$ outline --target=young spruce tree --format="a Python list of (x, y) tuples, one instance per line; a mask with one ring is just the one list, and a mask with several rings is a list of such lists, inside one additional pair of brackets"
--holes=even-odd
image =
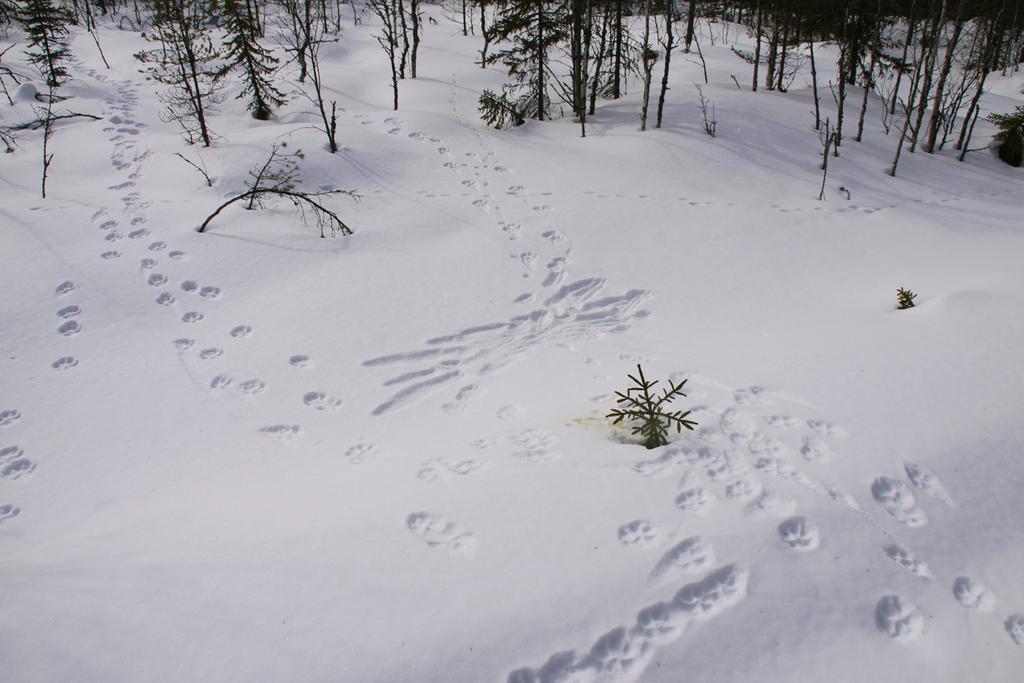
[(543, 120), (549, 115), (550, 105), (548, 90), (550, 69), (548, 51), (567, 38), (566, 19), (562, 3), (539, 0), (530, 0), (526, 2), (510, 2), (503, 7), (499, 16), (490, 29), (493, 40), (512, 44), (508, 47), (487, 57), (487, 64), (501, 62), (506, 66), (513, 82), (506, 85), (501, 96), (486, 90), (480, 100), (480, 111), (484, 120), (503, 119), (511, 108), (518, 116)]
[(243, 4), (237, 0), (227, 0), (224, 7), (226, 16), (224, 50), (225, 63), (220, 75), (236, 69), (240, 71), (244, 87), (237, 99), (248, 99), (248, 108), (256, 120), (269, 120), (275, 108), (282, 106), (285, 102), (284, 94), (274, 86), (273, 79), (278, 62), (271, 52), (258, 43), (258, 28), (247, 3)]
[(58, 7), (50, 0), (26, 0), (23, 5), (20, 20), (29, 40), (29, 46), (26, 52), (29, 62), (36, 66), (51, 88), (56, 88), (68, 79), (68, 73), (63, 64), (68, 55), (67, 25), (72, 19), (62, 8)]

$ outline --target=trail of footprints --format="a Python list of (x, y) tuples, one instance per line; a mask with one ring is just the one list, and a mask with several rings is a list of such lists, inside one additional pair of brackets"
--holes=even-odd
[[(110, 162), (125, 178), (108, 189), (121, 193), (119, 216), (102, 209), (94, 215), (94, 220), (107, 247), (99, 256), (108, 262), (123, 261), (127, 250), (138, 250), (138, 266), (145, 288), (158, 291), (153, 300), (155, 304), (175, 311), (179, 323), (189, 329), (209, 329), (208, 313), (201, 306), (222, 299), (222, 289), (217, 285), (186, 278), (176, 284), (170, 273), (176, 264), (187, 260), (186, 253), (153, 236), (146, 215), (147, 206), (135, 188), (143, 170), (143, 164), (151, 153), (139, 150), (134, 138), (145, 125), (134, 120), (134, 113), (138, 98), (132, 83), (126, 80), (114, 84), (117, 94), (106, 102), (109, 126), (105, 129), (115, 147)], [(235, 378), (214, 370), (209, 381), (210, 390), (217, 392), (228, 390), (245, 400), (256, 399), (268, 391), (268, 384), (258, 377)], [(171, 339), (175, 352), (193, 354), (200, 361), (213, 367), (227, 355), (221, 343), (201, 345), (191, 335)], [(309, 391), (299, 396), (303, 404), (316, 411), (329, 412), (341, 407), (341, 400), (323, 392)], [(301, 426), (291, 424), (268, 424), (257, 431), (275, 442), (290, 442), (302, 434)], [(72, 305), (60, 308), (58, 315), (63, 321), (57, 329), (60, 334), (71, 337), (81, 333), (80, 308)], [(238, 342), (254, 333), (248, 324), (239, 324), (227, 329), (227, 337)], [(63, 371), (77, 366), (78, 360), (71, 356), (63, 356), (52, 363), (54, 369)], [(311, 367), (309, 356), (295, 355), (288, 360), (294, 368)], [(57, 296), (68, 296), (74, 291), (74, 285), (67, 281), (58, 287)], [(91, 70), (85, 71), (101, 83), (107, 81), (106, 76)]]
[[(798, 500), (767, 487), (764, 478), (790, 482), (842, 508), (862, 515), (861, 505), (853, 495), (802, 471), (793, 459), (818, 468), (840, 457), (834, 442), (846, 437), (845, 429), (825, 420), (757, 412), (774, 401), (768, 389), (754, 386), (732, 392), (733, 405), (702, 424), (697, 445), (667, 449), (657, 459), (640, 463), (634, 469), (643, 476), (668, 476), (681, 470), (694, 471), (721, 488), (719, 496), (697, 481), (682, 485), (674, 503), (684, 514), (705, 515), (723, 500), (741, 503), (743, 512), (753, 518), (775, 519), (779, 543), (797, 553), (815, 552), (825, 540), (821, 529), (813, 520), (798, 514)], [(620, 297), (597, 297), (604, 288), (603, 280), (587, 278), (564, 285), (569, 250), (546, 258), (530, 248), (511, 254), (521, 264), (524, 279), (541, 273), (541, 289), (521, 295), (516, 302), (543, 304), (532, 312), (506, 321), (481, 324), (429, 339), (420, 349), (368, 359), (363, 365), (398, 368), (383, 384), (394, 392), (374, 413), (387, 413), (447, 386), (455, 386), (453, 398), (441, 406), (446, 412), (460, 412), (480, 390), (479, 380), (537, 344), (628, 329), (631, 320), (647, 314), (635, 306), (646, 294), (635, 289)], [(559, 653), (537, 669), (525, 668), (510, 673), (508, 682), (569, 681), (588, 676), (642, 671), (655, 644), (677, 636), (690, 613), (673, 601), (643, 609), (633, 626), (616, 629), (598, 640), (587, 654)], [(457, 155), (447, 144), (436, 147), (448, 170), (473, 175), (460, 181), (464, 196), (478, 208), (498, 216), (497, 225), (509, 242), (520, 242), (524, 236), (523, 222), (505, 219), (500, 195), (521, 203), (534, 214), (551, 208), (514, 182), (492, 192), (494, 178), (484, 178), (482, 171), (508, 172), (496, 164), (493, 153)], [(881, 475), (870, 485), (871, 496), (883, 511), (913, 530), (929, 522), (913, 492), (956, 506), (939, 478), (919, 465), (908, 463), (905, 468), (906, 481)], [(892, 639), (911, 641), (924, 634), (925, 620), (917, 606), (900, 596), (886, 595), (875, 605), (875, 626)], [(706, 613), (712, 615), (743, 598), (747, 572), (730, 565), (681, 590), (681, 594), (705, 596)], [(709, 543), (698, 536), (677, 543), (660, 559), (651, 574), (652, 579), (710, 570), (716, 561)], [(410, 516), (407, 528), (431, 547), (445, 547), (454, 554), (446, 539), (473, 539), (473, 532), (441, 516), (421, 511)], [(534, 464), (553, 460), (553, 436), (529, 428), (507, 436), (515, 458)], [(622, 525), (616, 533), (622, 546), (645, 549), (657, 548), (668, 539), (664, 529), (642, 518)], [(424, 481), (441, 481), (464, 476), (478, 469), (477, 462), (435, 458), (422, 464), (416, 475)], [(952, 590), (955, 599), (969, 609), (991, 610), (995, 599), (985, 587), (969, 577), (958, 577)], [(883, 550), (897, 567), (923, 580), (933, 577), (927, 564), (893, 543)], [(1004, 623), (1015, 641), (1024, 640), (1024, 617), (1015, 614)], [(558, 246), (566, 237), (553, 227), (540, 234), (545, 243)], [(390, 119), (389, 135), (402, 134), (398, 119)], [(472, 445), (486, 449), (497, 441), (483, 438)], [(408, 139), (424, 143), (426, 136), (413, 131)], [(678, 197), (694, 207), (709, 203)], [(561, 285), (553, 297), (541, 292)], [(774, 206), (783, 213), (795, 210)]]
[[(36, 463), (25, 455), (24, 449), (20, 446), (15, 444), (5, 444), (7, 433), (12, 432), (16, 433), (22, 418), (21, 412), (13, 408), (5, 408), (0, 411), (0, 442), (0, 463), (0, 480), (14, 481), (31, 474), (36, 470)], [(21, 511), (20, 507), (0, 498), (0, 529), (6, 523), (18, 516)]]

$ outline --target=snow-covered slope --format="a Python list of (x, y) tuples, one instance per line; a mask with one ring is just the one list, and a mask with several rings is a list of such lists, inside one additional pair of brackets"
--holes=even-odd
[[(749, 66), (722, 44), (706, 48), (719, 137), (704, 136), (693, 87), (700, 65), (677, 59), (663, 130), (638, 131), (638, 94), (600, 105), (584, 140), (569, 119), (494, 132), (477, 120), (476, 97), (504, 74), (473, 65), (476, 43), (441, 16), (426, 28), (418, 79), (402, 82), (402, 111), (391, 112), (385, 61), (368, 18), (328, 51), (327, 82), (339, 106), (339, 154), (328, 155), (303, 101), (294, 98), (274, 122), (255, 122), (230, 98), (212, 123), (221, 138), (211, 150), (184, 147), (131, 58), (139, 37), (107, 29), (100, 36), (113, 69), (104, 70), (87, 35), (76, 40), (68, 106), (104, 117), (58, 128), (47, 200), (38, 199), (39, 141), (30, 135), (0, 169), (0, 458), (0, 678), (6, 681), (287, 681), (516, 683), (586, 681), (1012, 681), (1024, 667), (1024, 286), (1021, 173), (978, 151), (959, 164), (951, 152), (905, 155), (897, 179), (884, 175), (895, 144), (870, 117), (864, 144), (848, 141), (830, 167), (826, 201), (819, 202), (818, 140), (807, 89), (755, 94), (732, 84), (749, 82)], [(262, 213), (230, 208), (202, 236), (194, 230), (281, 138), (306, 152), (302, 175), (309, 185), (355, 189), (363, 199), (333, 203), (357, 234), (323, 241), (283, 205)], [(638, 362), (653, 378), (689, 379), (684, 401), (700, 425), (667, 447), (647, 452), (602, 418)], [(997, 79), (988, 106), (1002, 112), (1021, 101), (1021, 77)], [(895, 312), (895, 291), (903, 285), (919, 293), (917, 308)], [(205, 162), (216, 182), (212, 189), (174, 153)]]

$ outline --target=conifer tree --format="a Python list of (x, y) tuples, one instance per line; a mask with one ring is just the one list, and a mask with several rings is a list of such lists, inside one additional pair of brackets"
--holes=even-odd
[(26, 0), (23, 6), (20, 19), (29, 40), (29, 47), (26, 51), (29, 62), (37, 67), (49, 87), (56, 88), (69, 78), (63, 62), (68, 55), (67, 29), (66, 25), (72, 20), (69, 15), (50, 0)]
[(225, 5), (227, 20), (225, 24), (226, 37), (224, 43), (226, 64), (222, 67), (221, 76), (235, 69), (239, 69), (244, 86), (237, 99), (248, 99), (247, 107), (255, 119), (268, 121), (274, 109), (286, 103), (283, 93), (276, 88), (272, 80), (278, 61), (270, 52), (258, 43), (258, 27), (248, 8), (248, 2), (244, 5), (235, 0), (229, 0)]
[[(567, 39), (566, 20), (561, 3), (538, 0), (507, 3), (491, 28), (493, 39), (512, 44), (507, 48), (488, 56), (487, 63), (502, 62), (508, 69), (508, 74), (514, 81), (504, 87), (504, 101), (513, 102), (516, 110), (525, 117), (543, 120), (548, 116), (550, 105), (548, 90), (548, 80), (550, 73), (548, 50)], [(480, 104), (485, 120), (488, 116), (487, 106), (494, 101), (481, 99)]]

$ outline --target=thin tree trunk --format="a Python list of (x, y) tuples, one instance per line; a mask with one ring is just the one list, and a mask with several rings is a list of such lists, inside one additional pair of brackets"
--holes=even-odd
[(594, 115), (596, 107), (596, 100), (602, 72), (602, 65), (605, 57), (607, 30), (611, 15), (611, 8), (606, 8), (602, 21), (602, 26), (599, 45), (597, 52), (594, 74), (591, 84), (589, 114)]
[(624, 0), (615, 0), (615, 42), (613, 82), (612, 95), (613, 99), (617, 99), (622, 96), (621, 81), (623, 50), (623, 36), (624, 28), (622, 22), (623, 14), (623, 4)]
[(652, 51), (649, 41), (650, 35), (650, 18), (651, 0), (646, 0), (644, 7), (644, 19), (645, 25), (643, 43), (642, 65), (644, 73), (644, 82), (641, 117), (641, 130), (645, 132), (648, 112), (651, 78), (653, 66), (653, 60), (649, 56)]
[(763, 16), (759, 1), (758, 1), (755, 8), (757, 15), (755, 32), (756, 36), (753, 70), (752, 91), (756, 92), (758, 88), (758, 83), (759, 67), (761, 51), (761, 40), (763, 21)]
[[(659, 95), (656, 122), (656, 128), (661, 128), (662, 124), (664, 107), (668, 85), (671, 54), (674, 47), (673, 20), (673, 0), (667, 0), (666, 5), (666, 39), (663, 45), (665, 49), (665, 57), (661, 87)], [(693, 3), (691, 1), (691, 12)]]
[(543, 0), (536, 0), (537, 20), (537, 74), (538, 88), (537, 92), (538, 104), (538, 120), (543, 122), (545, 113), (544, 100), (545, 102), (545, 67), (546, 57), (544, 45), (543, 18)]
[(418, 51), (420, 43), (420, 29), (419, 6), (419, 0), (410, 0), (410, 15), (412, 23), (412, 40), (411, 63), (411, 76), (414, 80), (417, 75), (417, 63)]
[(815, 121), (815, 130), (820, 130), (821, 123), (820, 120), (820, 103), (818, 89), (816, 65), (814, 51), (814, 36), (812, 35), (809, 40), (810, 58), (811, 73), (812, 79), (812, 90), (814, 103)]
[(877, 57), (873, 48), (871, 52), (871, 57), (868, 69), (863, 73), (864, 81), (864, 89), (863, 96), (858, 123), (857, 133), (854, 140), (859, 143), (862, 139), (865, 120), (869, 100), (869, 96), (872, 88), (874, 71), (876, 64)]
[[(685, 52), (689, 54), (694, 35), (694, 27), (696, 15), (696, 0), (690, 0), (689, 2), (687, 20), (687, 27), (685, 39)], [(670, 0), (670, 7), (669, 11), (671, 14), (671, 7), (672, 1)]]

